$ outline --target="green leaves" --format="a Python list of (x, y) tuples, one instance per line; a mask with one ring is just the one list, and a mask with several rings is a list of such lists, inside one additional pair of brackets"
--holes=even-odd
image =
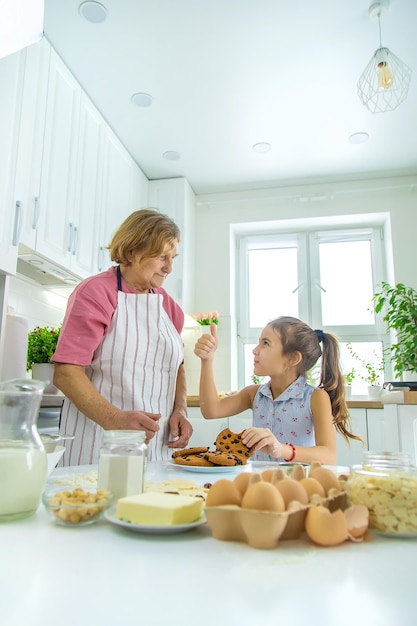
[(40, 327), (38, 326), (28, 333), (27, 372), (31, 369), (33, 363), (49, 363), (53, 354), (55, 351), (61, 329), (61, 325), (58, 329), (51, 326)]
[(400, 376), (405, 372), (417, 372), (417, 291), (400, 283), (392, 286), (385, 282), (382, 282), (381, 291), (373, 296), (374, 309), (376, 313), (383, 314), (383, 318), (389, 329), (395, 330), (397, 341), (388, 349), (394, 364), (394, 370), (396, 374)]

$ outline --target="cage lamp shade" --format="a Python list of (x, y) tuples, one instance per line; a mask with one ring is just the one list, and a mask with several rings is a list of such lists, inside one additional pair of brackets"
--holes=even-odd
[(385, 112), (394, 110), (406, 99), (412, 72), (411, 69), (386, 47), (379, 47), (376, 51), (360, 77), (357, 85), (358, 95), (363, 105), (367, 107), (372, 113)]

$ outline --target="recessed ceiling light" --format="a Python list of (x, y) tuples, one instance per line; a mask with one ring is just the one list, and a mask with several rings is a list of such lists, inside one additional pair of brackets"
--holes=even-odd
[(153, 99), (151, 95), (146, 93), (139, 92), (132, 95), (131, 99), (132, 103), (140, 107), (148, 107), (152, 105)]
[(271, 148), (271, 144), (270, 144), (266, 142), (261, 142), (254, 144), (252, 147), (253, 151), (257, 152), (258, 153), (265, 153), (269, 152)]
[(108, 13), (106, 7), (98, 2), (92, 1), (87, 1), (79, 4), (79, 12), (81, 16), (89, 22), (97, 24), (104, 22), (107, 18)]
[(163, 157), (168, 160), (171, 161), (176, 161), (180, 159), (180, 154), (176, 151), (167, 151), (163, 153)]
[(369, 138), (369, 134), (365, 132), (358, 132), (349, 136), (349, 139), (350, 143), (355, 144), (360, 144), (366, 142)]

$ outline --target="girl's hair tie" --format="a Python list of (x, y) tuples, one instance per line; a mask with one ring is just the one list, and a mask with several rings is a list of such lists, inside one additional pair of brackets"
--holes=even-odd
[(324, 339), (324, 335), (323, 330), (319, 329), (316, 329), (315, 332), (317, 336), (318, 341), (319, 343), (323, 341)]

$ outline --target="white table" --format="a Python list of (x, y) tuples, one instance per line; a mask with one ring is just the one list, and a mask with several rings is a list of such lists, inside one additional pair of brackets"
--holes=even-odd
[[(251, 548), (245, 544), (219, 541), (212, 538), (207, 525), (176, 535), (143, 535), (120, 528), (103, 520), (92, 526), (81, 528), (63, 528), (52, 523), (41, 504), (35, 515), (24, 520), (0, 524), (0, 622), (2, 626), (119, 626), (133, 625), (148, 626), (254, 626), (260, 624), (296, 624), (312, 626), (413, 626), (417, 623), (417, 596), (415, 578), (417, 555), (417, 540), (388, 539), (376, 536), (368, 543), (355, 544), (350, 542), (334, 548), (317, 548), (306, 539), (280, 543), (277, 549), (264, 551)], [(230, 474), (194, 474), (165, 464), (148, 464), (147, 481), (181, 478), (191, 479), (200, 484), (234, 476)], [(71, 471), (84, 472), (96, 468), (84, 466)], [(55, 478), (63, 471), (55, 469)]]

